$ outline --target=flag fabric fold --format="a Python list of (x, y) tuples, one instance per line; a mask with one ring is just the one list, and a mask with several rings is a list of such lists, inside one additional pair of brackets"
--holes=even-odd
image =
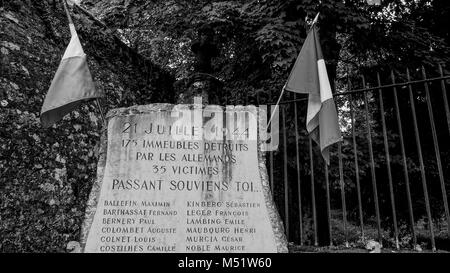
[(87, 63), (87, 59), (73, 24), (69, 24), (71, 35), (71, 39), (69, 44), (66, 49), (46, 96), (42, 107), (40, 117), (42, 125), (47, 128), (51, 126), (56, 122), (60, 120), (67, 114), (75, 109), (85, 100), (102, 97), (101, 92), (96, 90)]
[(284, 87), (285, 90), (298, 93), (308, 94), (308, 102), (306, 123), (307, 130), (311, 137), (319, 146), (325, 161), (329, 164), (329, 146), (342, 140), (341, 132), (340, 132), (336, 107), (333, 98), (330, 84), (319, 40), (317, 28), (314, 24), (306, 38), (292, 70)]

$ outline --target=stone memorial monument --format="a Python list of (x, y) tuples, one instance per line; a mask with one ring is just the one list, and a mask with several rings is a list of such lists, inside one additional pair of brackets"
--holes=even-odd
[(122, 252), (227, 252), (287, 252), (287, 244), (282, 223), (272, 200), (264, 157), (256, 128), (259, 120), (258, 109), (254, 106), (205, 106), (196, 103), (183, 105), (154, 104), (109, 110), (106, 119), (107, 127), (102, 136), (97, 179), (93, 186), (87, 207), (81, 235), (81, 251), (109, 253)]
[(192, 44), (192, 50), (196, 57), (193, 74), (175, 83), (177, 104), (153, 104), (110, 110), (106, 117), (106, 127), (101, 139), (101, 154), (98, 164), (98, 177), (93, 186), (87, 207), (81, 235), (81, 251), (109, 253), (120, 252), (227, 252), (287, 252), (287, 244), (282, 223), (272, 200), (264, 157), (262, 136), (257, 132), (267, 113), (254, 106), (221, 106), (208, 104), (223, 104), (220, 94), (223, 83), (212, 75), (211, 59), (219, 53), (213, 42), (211, 28), (206, 25), (199, 30), (200, 38)]

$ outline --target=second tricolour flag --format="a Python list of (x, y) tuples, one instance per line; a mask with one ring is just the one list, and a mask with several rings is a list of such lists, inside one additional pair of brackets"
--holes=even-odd
[(71, 35), (71, 40), (60, 63), (44, 101), (41, 112), (41, 122), (44, 127), (49, 127), (61, 119), (67, 114), (76, 108), (82, 101), (95, 98), (101, 97), (102, 93), (95, 89), (93, 80), (87, 64), (86, 55), (84, 52), (73, 23), (69, 24)]
[(333, 98), (330, 84), (320, 44), (316, 25), (314, 24), (309, 32), (286, 83), (284, 89), (292, 92), (308, 94), (307, 120), (307, 130), (312, 138), (320, 147), (324, 159), (329, 165), (329, 147), (333, 144), (338, 142), (342, 139), (339, 127), (336, 107)]

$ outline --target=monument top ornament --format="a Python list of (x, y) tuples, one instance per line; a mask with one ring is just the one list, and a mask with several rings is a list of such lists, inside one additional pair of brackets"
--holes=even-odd
[(195, 60), (193, 66), (193, 72), (188, 77), (175, 82), (174, 87), (176, 94), (176, 103), (192, 104), (194, 97), (200, 96), (205, 104), (213, 104), (224, 105), (225, 103), (222, 96), (223, 82), (213, 75), (212, 62), (212, 58), (219, 56), (219, 51), (217, 46), (214, 42), (214, 31), (210, 25), (204, 24), (198, 30), (199, 38), (192, 43), (191, 50), (195, 56)]

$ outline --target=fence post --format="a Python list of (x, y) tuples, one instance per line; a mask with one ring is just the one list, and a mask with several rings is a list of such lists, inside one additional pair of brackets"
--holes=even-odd
[(326, 190), (327, 208), (328, 227), (329, 233), (330, 242), (330, 246), (332, 246), (333, 245), (332, 240), (332, 235), (331, 216), (331, 211), (330, 196), (329, 177), (329, 169), (327, 164), (325, 161), (325, 178)]
[[(429, 115), (430, 125), (431, 125), (433, 141), (436, 158), (436, 162), (437, 164), (440, 183), (441, 190), (443, 199), (444, 207), (447, 220), (447, 225), (448, 227), (447, 230), (450, 237), (450, 216), (448, 204), (446, 191), (445, 182), (442, 166), (440, 154), (439, 144), (438, 142), (435, 124), (433, 113), (433, 110), (431, 102), (431, 96), (430, 96), (428, 83), (425, 80), (424, 84), (426, 95), (427, 106)], [(427, 79), (425, 69), (422, 65), (422, 73), (423, 79)]]
[[(357, 147), (356, 140), (355, 119), (355, 115), (353, 107), (354, 105), (354, 96), (352, 93), (350, 96), (350, 104), (351, 122), (352, 130), (353, 152), (354, 160), (357, 191), (358, 203), (359, 221), (361, 232), (361, 237), (363, 241), (364, 239), (364, 232), (363, 213), (362, 206), (361, 189), (360, 184), (359, 169), (358, 160)], [(351, 82), (349, 78), (350, 77), (347, 78), (348, 84), (348, 88), (350, 91), (351, 87)]]
[[(367, 135), (369, 151), (370, 158), (371, 176), (373, 191), (375, 205), (376, 219), (377, 219), (378, 237), (379, 242), (382, 246), (382, 241), (381, 224), (379, 208), (378, 197), (378, 192), (376, 183), (375, 166), (373, 153), (372, 138), (370, 122), (369, 115), (367, 92), (364, 92), (365, 115), (366, 121), (367, 131)], [(364, 89), (366, 85), (364, 76), (362, 76), (362, 81)]]
[(416, 146), (419, 159), (420, 168), (421, 172), (421, 178), (424, 195), (426, 209), (429, 225), (431, 240), (432, 247), (432, 251), (436, 251), (434, 234), (432, 217), (431, 216), (431, 211), (428, 192), (426, 181), (425, 169), (422, 154), (420, 139), (417, 122), (416, 112), (413, 94), (412, 89), (410, 76), (409, 69), (406, 69), (407, 78), (408, 82), (409, 98), (411, 106), (411, 111), (413, 119), (414, 128), (415, 134)]
[[(441, 79), (441, 88), (444, 104), (447, 120), (447, 124), (449, 132), (450, 135), (450, 111), (447, 96), (446, 92), (447, 93), (444, 79)], [(437, 65), (439, 66), (440, 76), (443, 77), (444, 77), (443, 70), (441, 64)], [(449, 228), (450, 230), (450, 227)]]
[(283, 140), (283, 154), (284, 176), (284, 196), (285, 222), (286, 236), (289, 241), (290, 228), (289, 230), (289, 201), (288, 174), (288, 170), (287, 165), (288, 167), (287, 159), (288, 161), (287, 152), (287, 133), (285, 124), (286, 124), (285, 112), (285, 108), (283, 104), (281, 107), (282, 117)]
[[(382, 90), (380, 87), (379, 91), (379, 102), (381, 115), (383, 135), (383, 139), (385, 151), (386, 163), (388, 174), (388, 179), (390, 195), (393, 221), (395, 241), (395, 245), (396, 249), (399, 249), (399, 242), (398, 229), (396, 212), (396, 208), (394, 195), (394, 191), (392, 177), (390, 158), (389, 148), (385, 118), (384, 104)], [(379, 73), (377, 73), (377, 80), (378, 86), (381, 87), (381, 82)]]
[(338, 145), (339, 165), (339, 177), (341, 193), (341, 200), (343, 216), (343, 226), (344, 230), (345, 246), (349, 247), (347, 231), (347, 213), (346, 208), (345, 191), (345, 187), (343, 175), (343, 169), (342, 154), (342, 150), (341, 145), (342, 147), (342, 142), (339, 142)]
[(300, 161), (299, 150), (299, 141), (298, 122), (297, 101), (296, 102), (297, 97), (295, 93), (294, 94), (294, 120), (295, 120), (294, 124), (295, 128), (296, 152), (296, 161), (297, 173), (298, 195), (298, 200), (299, 204), (298, 208), (299, 212), (299, 229), (300, 245), (303, 245), (303, 225), (302, 212), (301, 183), (300, 164), (299, 159)]
[(312, 145), (313, 145), (311, 137), (309, 137), (309, 145), (310, 165), (310, 169), (311, 175), (310, 173), (311, 183), (312, 205), (312, 209), (314, 229), (314, 245), (318, 247), (318, 239), (317, 220), (316, 209), (315, 194), (314, 175), (314, 167), (313, 156)]
[[(410, 222), (411, 227), (413, 236), (413, 244), (414, 244), (413, 248), (415, 248), (417, 241), (415, 229), (415, 224), (413, 212), (412, 201), (411, 195), (410, 186), (406, 156), (404, 141), (402, 123), (401, 119), (399, 106), (396, 87), (393, 87), (393, 91), (395, 106), (396, 116), (399, 133), (401, 149), (403, 165), (403, 171), (405, 179), (406, 190), (407, 194), (408, 209)], [(394, 85), (395, 83), (395, 78), (394, 73), (391, 69), (391, 80)]]

